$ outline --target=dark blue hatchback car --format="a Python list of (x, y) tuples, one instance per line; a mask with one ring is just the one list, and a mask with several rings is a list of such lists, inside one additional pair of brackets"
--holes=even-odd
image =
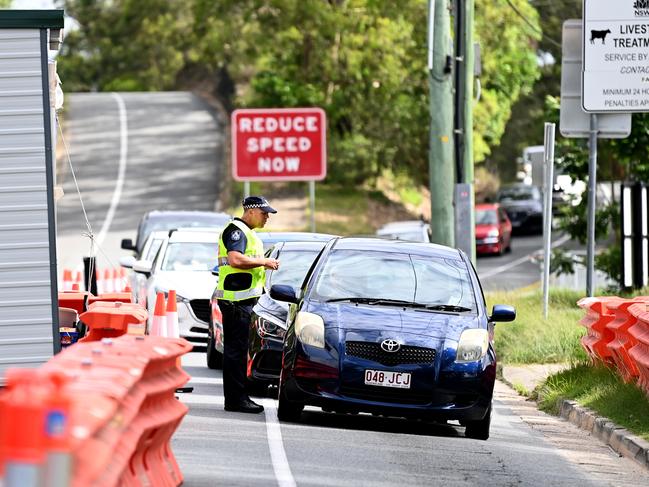
[(309, 270), (301, 289), (280, 285), (272, 286), (270, 294), (274, 299), (291, 303), (287, 323), (280, 380), (278, 416), (281, 420), (298, 421), (305, 405), (319, 406), (328, 411), (345, 412), (364, 412), (436, 420), (457, 420), (466, 427), (465, 436), (478, 439), (488, 439), (492, 398), (496, 372), (496, 356), (493, 346), (493, 323), (499, 321), (513, 321), (516, 311), (510, 306), (498, 305), (488, 314), (478, 278), (469, 260), (461, 251), (432, 244), (364, 238), (340, 238), (330, 241)]

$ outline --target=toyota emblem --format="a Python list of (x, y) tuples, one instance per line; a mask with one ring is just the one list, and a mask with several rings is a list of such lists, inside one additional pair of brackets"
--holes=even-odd
[(381, 342), (381, 349), (387, 352), (393, 353), (399, 351), (401, 346), (399, 342), (397, 340), (391, 339), (386, 339)]

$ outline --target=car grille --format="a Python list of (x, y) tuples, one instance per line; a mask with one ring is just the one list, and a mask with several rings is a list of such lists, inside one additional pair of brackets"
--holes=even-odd
[(414, 393), (413, 391), (405, 389), (393, 389), (375, 386), (355, 387), (344, 385), (340, 387), (340, 393), (351, 398), (380, 402), (405, 404), (416, 405), (425, 405), (432, 402), (432, 393), (426, 394)]
[(434, 363), (436, 353), (435, 349), (411, 346), (403, 346), (396, 352), (387, 352), (380, 348), (380, 343), (368, 342), (350, 341), (345, 344), (345, 351), (346, 355), (360, 358), (376, 362), (387, 366), (391, 366), (403, 364), (430, 364)]
[(209, 299), (194, 299), (190, 301), (190, 305), (194, 314), (199, 320), (209, 323), (210, 319), (210, 311), (211, 311)]

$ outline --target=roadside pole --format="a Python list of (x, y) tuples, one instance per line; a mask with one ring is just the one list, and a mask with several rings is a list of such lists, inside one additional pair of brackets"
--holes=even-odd
[(243, 190), (244, 196), (243, 194), (244, 199), (250, 196), (250, 181), (244, 181), (243, 184)]
[(463, 159), (464, 167), (464, 182), (470, 184), (470, 221), (468, 225), (469, 240), (471, 244), (469, 257), (475, 266), (476, 260), (475, 235), (475, 219), (474, 168), (473, 145), (473, 118), (475, 61), (474, 38), (474, 0), (464, 0), (464, 51), (462, 55), (464, 59), (464, 137), (464, 155)]
[(594, 292), (593, 285), (595, 246), (595, 227), (596, 193), (597, 151), (598, 130), (598, 116), (594, 113), (590, 113), (590, 120), (589, 147), (588, 190), (587, 230), (587, 264), (586, 293), (588, 297), (592, 297)]
[(455, 182), (453, 154), (453, 82), (451, 74), (452, 68), (450, 37), (450, 13), (448, 0), (429, 0), (429, 30), (428, 55), (430, 115), (429, 185), (431, 196), (431, 226), (433, 243), (455, 247), (453, 199)]
[(544, 253), (543, 266), (543, 315), (546, 320), (548, 316), (549, 286), (549, 281), (551, 258), (551, 245), (552, 211), (553, 178), (554, 162), (555, 136), (555, 123), (545, 123), (544, 144), (544, 183), (543, 244)]
[(315, 233), (316, 231), (315, 208), (315, 181), (311, 180), (309, 183), (310, 208), (311, 231)]

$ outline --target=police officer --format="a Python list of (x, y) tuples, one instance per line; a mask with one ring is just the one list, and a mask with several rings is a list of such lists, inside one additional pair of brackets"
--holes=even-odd
[(223, 319), (224, 343), (223, 372), (224, 402), (225, 410), (259, 414), (264, 408), (250, 399), (246, 391), (246, 364), (248, 345), (248, 334), (252, 309), (263, 290), (266, 269), (278, 269), (279, 260), (265, 258), (262, 241), (253, 230), (264, 227), (271, 213), (277, 213), (263, 196), (249, 196), (243, 200), (244, 213), (241, 218), (235, 218), (222, 232), (219, 242), (219, 276), (216, 294)]

